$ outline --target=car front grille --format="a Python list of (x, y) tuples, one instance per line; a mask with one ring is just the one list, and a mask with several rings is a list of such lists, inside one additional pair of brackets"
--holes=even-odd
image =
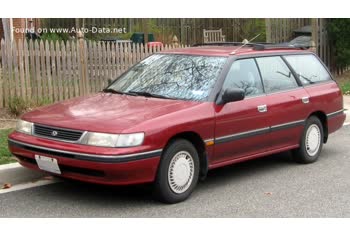
[(65, 129), (59, 128), (34, 124), (34, 135), (49, 138), (65, 141), (70, 141), (74, 142), (79, 140), (81, 137), (84, 131)]

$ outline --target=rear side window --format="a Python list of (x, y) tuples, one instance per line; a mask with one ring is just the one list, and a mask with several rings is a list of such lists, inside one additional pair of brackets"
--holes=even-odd
[(292, 73), (281, 57), (277, 56), (267, 57), (256, 58), (260, 69), (265, 89), (266, 92), (268, 93), (286, 90), (298, 87), (298, 85)]
[(320, 62), (314, 55), (308, 54), (310, 55), (293, 55), (285, 56), (285, 58), (294, 70), (298, 76), (303, 85), (306, 85), (318, 82), (326, 81), (331, 80), (331, 78), (329, 74), (325, 68)]
[(259, 95), (263, 93), (263, 89), (262, 84), (258, 70), (254, 59), (245, 59), (243, 60), (238, 60), (233, 63), (226, 77), (223, 87), (224, 90), (228, 88), (242, 88), (245, 92), (245, 96), (254, 96)]

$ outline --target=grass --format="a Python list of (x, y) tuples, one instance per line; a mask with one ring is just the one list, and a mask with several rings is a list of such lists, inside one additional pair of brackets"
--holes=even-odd
[(346, 95), (350, 95), (350, 82), (343, 82), (345, 83), (340, 83), (339, 85), (341, 89), (343, 94)]
[(348, 71), (346, 72), (341, 75), (336, 77), (338, 83), (340, 88), (341, 88), (343, 94), (346, 95), (350, 95), (350, 71)]
[(0, 130), (0, 165), (3, 164), (5, 164), (15, 162), (15, 161), (8, 149), (7, 137), (9, 133), (13, 131), (13, 129), (2, 129), (4, 130)]

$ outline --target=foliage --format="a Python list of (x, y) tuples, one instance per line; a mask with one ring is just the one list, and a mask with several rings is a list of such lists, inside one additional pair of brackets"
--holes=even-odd
[(15, 96), (9, 100), (9, 109), (10, 113), (16, 116), (18, 116), (26, 112), (27, 111), (32, 109), (38, 107), (50, 104), (53, 102), (49, 99), (45, 98), (38, 99), (37, 101), (25, 101), (23, 98)]
[(350, 65), (350, 40), (349, 42), (350, 36), (350, 19), (348, 18), (338, 18), (336, 19), (330, 19), (330, 21), (327, 27), (328, 28), (328, 32), (331, 40), (335, 46), (336, 52), (336, 57), (337, 65), (340, 67), (344, 67)]
[[(164, 42), (164, 40), (162, 39), (160, 39), (160, 37), (164, 31), (168, 32), (167, 30), (160, 26), (156, 24), (156, 19), (147, 19), (145, 24), (147, 25), (147, 29), (148, 33), (150, 33), (154, 34), (156, 41), (160, 41)], [(127, 34), (119, 35), (120, 36), (124, 39), (130, 39), (133, 33), (136, 32), (144, 32), (144, 28), (141, 23), (137, 22), (139, 23), (133, 24), (132, 28)], [(164, 34), (167, 35), (167, 33)]]
[(148, 31), (149, 33), (153, 33), (154, 35), (158, 35), (160, 34), (162, 30), (161, 27), (158, 26), (155, 19), (148, 19), (147, 23), (148, 27)]
[(68, 33), (45, 33), (41, 35), (41, 38), (42, 40), (57, 41), (57, 40), (62, 41), (62, 40), (65, 41), (69, 40), (70, 37)]
[(16, 116), (18, 116), (23, 113), (28, 109), (28, 103), (22, 98), (16, 96), (12, 98), (11, 98), (9, 102), (9, 109), (10, 113)]
[(155, 38), (155, 41), (159, 41), (165, 43), (169, 43), (171, 42), (174, 35), (174, 33), (171, 27), (161, 26), (157, 25), (156, 20), (154, 19), (149, 19), (147, 25), (148, 23), (148, 31), (149, 33), (153, 33)]
[(346, 82), (344, 83), (340, 83), (339, 85), (343, 94), (346, 95), (350, 95), (350, 82)]
[(238, 24), (234, 25), (235, 28), (239, 28), (239, 37), (242, 38), (237, 41), (241, 41), (245, 39), (250, 40), (260, 34), (258, 37), (253, 40), (253, 42), (266, 42), (266, 30), (265, 19), (258, 18), (256, 19), (245, 19), (239, 22)]
[(35, 103), (32, 103), (30, 107), (32, 108), (35, 107), (39, 107), (51, 104), (54, 102), (50, 99), (46, 98), (42, 98), (40, 99)]
[[(132, 24), (132, 28), (126, 33), (89, 33), (85, 34), (85, 38), (91, 40), (100, 40), (104, 38), (113, 37), (117, 38), (121, 40), (130, 40), (133, 33), (136, 32), (144, 32), (143, 24), (139, 22), (135, 22), (137, 23)], [(162, 39), (162, 35), (165, 36), (171, 35), (170, 30), (165, 27), (157, 25), (156, 19), (147, 19), (146, 21), (148, 34), (149, 33), (153, 33), (157, 41), (163, 41), (164, 43), (164, 39)], [(112, 28), (118, 26), (111, 26)]]
[[(160, 27), (156, 24), (156, 20), (154, 19), (147, 19), (146, 23), (147, 25), (147, 29), (149, 33), (158, 34), (162, 33), (161, 32), (161, 27)], [(142, 24), (138, 23), (134, 24), (133, 24), (132, 28), (132, 32), (143, 32), (144, 30)]]
[(0, 165), (3, 164), (10, 163), (15, 161), (12, 157), (12, 156), (8, 149), (7, 138), (8, 134), (14, 130), (12, 129), (2, 129), (4, 130), (0, 130)]
[(347, 72), (344, 72), (340, 75), (336, 76), (336, 80), (341, 90), (344, 95), (350, 95), (350, 71), (345, 71)]

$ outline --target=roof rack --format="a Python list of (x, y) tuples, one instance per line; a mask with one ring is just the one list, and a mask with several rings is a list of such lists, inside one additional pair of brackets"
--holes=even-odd
[(299, 49), (304, 50), (308, 49), (308, 47), (295, 45), (281, 44), (270, 43), (264, 42), (251, 42), (244, 44), (246, 43), (240, 42), (214, 42), (212, 43), (204, 43), (194, 44), (193, 47), (208, 46), (235, 46), (252, 47), (253, 49), (258, 51), (261, 50), (283, 49)]
[(307, 47), (303, 46), (290, 45), (284, 44), (271, 44), (267, 45), (261, 44), (259, 45), (257, 45), (253, 46), (253, 50), (267, 50), (274, 49), (272, 50), (279, 49), (299, 49), (304, 50), (308, 49)]
[(249, 47), (253, 47), (257, 45), (269, 45), (274, 43), (260, 42), (256, 42), (246, 43), (246, 44), (242, 42), (213, 42), (211, 43), (198, 43), (193, 45), (193, 47), (208, 46), (240, 46), (244, 45)]

